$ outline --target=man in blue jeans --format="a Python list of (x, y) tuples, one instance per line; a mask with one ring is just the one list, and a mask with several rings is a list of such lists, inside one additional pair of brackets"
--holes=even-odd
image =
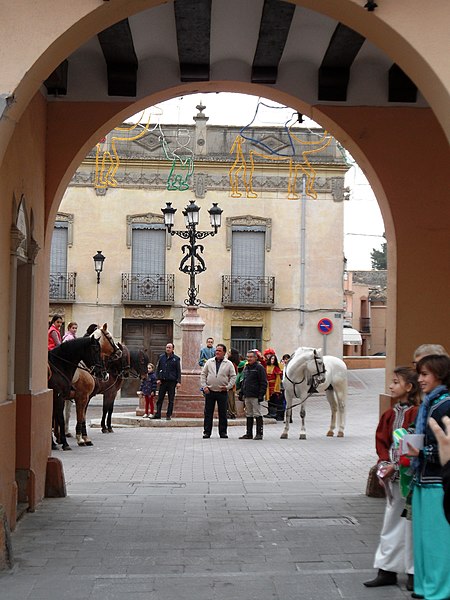
[(174, 344), (169, 342), (166, 346), (166, 351), (162, 354), (159, 357), (155, 372), (159, 389), (156, 411), (152, 419), (161, 419), (161, 412), (164, 399), (167, 392), (168, 398), (168, 403), (166, 416), (166, 420), (171, 420), (173, 409), (175, 394), (176, 389), (180, 387), (181, 383), (181, 365), (180, 358), (174, 354)]

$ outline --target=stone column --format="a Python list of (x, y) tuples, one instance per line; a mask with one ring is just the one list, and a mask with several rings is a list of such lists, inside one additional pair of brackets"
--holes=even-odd
[(182, 332), (182, 353), (181, 357), (182, 365), (182, 371), (181, 386), (177, 393), (174, 409), (174, 417), (203, 417), (204, 403), (203, 396), (200, 390), (200, 378), (201, 368), (198, 363), (200, 349), (202, 344), (203, 334), (205, 323), (198, 313), (198, 308), (194, 306), (189, 306), (186, 314), (180, 325)]

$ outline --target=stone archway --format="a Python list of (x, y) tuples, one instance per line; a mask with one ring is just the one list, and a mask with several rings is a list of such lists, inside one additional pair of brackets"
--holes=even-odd
[[(124, 2), (60, 2), (56, 12), (54, 0), (46, 0), (32, 5), (24, 0), (5, 7), (1, 28), (3, 48), (9, 51), (0, 71), (0, 193), (4, 199), (25, 195), (35, 217), (35, 240), (44, 250), (37, 256), (30, 311), (33, 318), (33, 340), (29, 339), (30, 389), (23, 400), (27, 420), (16, 434), (15, 425), (16, 401), (7, 397), (8, 378), (0, 378), (0, 504), (6, 506), (10, 521), (14, 523), (15, 487), (12, 465), (17, 464), (16, 439), (25, 439), (31, 457), (49, 453), (49, 440), (44, 435), (32, 437), (31, 430), (49, 429), (50, 397), (46, 389), (46, 364), (42, 357), (47, 324), (48, 262), (51, 226), (62, 194), (81, 159), (98, 138), (124, 117), (150, 104), (199, 89), (260, 94), (292, 106), (328, 128), (350, 151), (366, 173), (380, 204), (386, 224), (390, 255), (389, 362), (408, 363), (414, 347), (423, 342), (446, 342), (450, 337), (450, 324), (440, 317), (448, 313), (449, 249), (448, 175), (450, 124), (450, 77), (447, 64), (449, 2), (437, 0), (424, 7), (422, 0), (398, 0), (371, 14), (364, 10), (362, 0), (344, 0), (334, 4), (326, 0), (297, 0), (295, 4), (339, 20), (379, 46), (416, 81), (430, 108), (343, 106), (319, 103), (303, 98), (295, 64), (278, 84), (267, 88), (244, 79), (240, 62), (232, 59), (216, 65), (210, 82), (180, 84), (178, 68), (163, 70), (148, 81), (139, 99), (111, 101), (105, 96), (99, 100), (49, 101), (40, 92), (41, 84), (57, 66), (79, 46), (105, 28), (136, 12), (165, 4), (156, 0), (128, 0)], [(5, 201), (5, 217), (0, 224), (0, 265), (3, 282), (10, 282), (9, 246), (12, 202)], [(0, 289), (0, 303), (11, 308), (0, 315), (0, 357), (6, 374), (9, 320), (13, 315), (10, 284)], [(42, 462), (38, 464), (33, 492), (40, 499), (45, 476)], [(241, 40), (227, 40), (238, 49)]]

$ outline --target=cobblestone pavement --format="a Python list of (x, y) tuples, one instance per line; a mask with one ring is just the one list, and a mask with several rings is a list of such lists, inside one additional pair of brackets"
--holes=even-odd
[(264, 441), (238, 440), (244, 428), (229, 427), (229, 439), (219, 439), (216, 428), (211, 439), (203, 440), (201, 427), (124, 428), (107, 435), (91, 428), (92, 448), (74, 448), (71, 453), (54, 452), (64, 463), (68, 498), (45, 500), (34, 514), (25, 515), (12, 536), (16, 565), (10, 573), (0, 575), (0, 600), (58, 599), (121, 600), (129, 595), (135, 600), (226, 600), (330, 600), (401, 599), (410, 597), (404, 586), (404, 577), (399, 578), (400, 585), (368, 590), (361, 584), (373, 575), (372, 564), (385, 502), (364, 496), (368, 470), (375, 461), (374, 432), (378, 419), (378, 394), (384, 389), (384, 370), (350, 371), (346, 434), (343, 439), (325, 437), (329, 422), (329, 408), (324, 397), (316, 397), (308, 403), (307, 440), (298, 440), (299, 420), (295, 415), (289, 440), (279, 440), (283, 423), (265, 424)]

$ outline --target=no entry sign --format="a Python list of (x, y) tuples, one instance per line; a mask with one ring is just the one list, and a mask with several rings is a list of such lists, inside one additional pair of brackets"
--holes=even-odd
[(332, 321), (328, 318), (323, 318), (319, 320), (318, 325), (318, 331), (324, 335), (327, 335), (331, 333), (333, 329), (333, 325)]

